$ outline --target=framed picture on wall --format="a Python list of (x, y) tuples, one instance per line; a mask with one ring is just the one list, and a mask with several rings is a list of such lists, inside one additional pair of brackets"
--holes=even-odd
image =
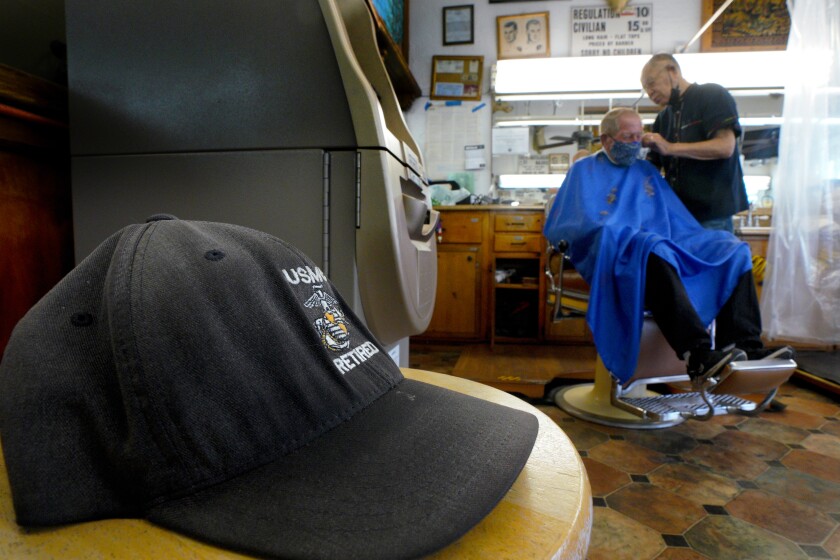
[(407, 59), (408, 54), (407, 27), (408, 0), (366, 0), (373, 8), (375, 25), (381, 29)]
[(466, 101), (473, 100), (477, 101), (481, 99), (482, 90), (483, 56), (438, 56), (433, 56), (432, 80), (430, 98), (434, 100), (455, 100)]
[(473, 5), (450, 6), (443, 8), (443, 45), (474, 44)]
[[(760, 3), (733, 2), (717, 19), (701, 38), (701, 52), (767, 50), (782, 50), (786, 48), (790, 26), (790, 18), (785, 0), (764, 0)], [(707, 21), (723, 4), (726, 0), (702, 0), (702, 20)]]
[(549, 12), (543, 12), (531, 13), (497, 17), (497, 59), (544, 57), (550, 57), (549, 24)]

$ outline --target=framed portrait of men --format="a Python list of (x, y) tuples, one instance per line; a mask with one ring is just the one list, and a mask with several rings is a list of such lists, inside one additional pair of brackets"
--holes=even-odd
[(497, 59), (550, 57), (549, 25), (549, 12), (537, 12), (533, 13), (502, 16), (497, 17)]

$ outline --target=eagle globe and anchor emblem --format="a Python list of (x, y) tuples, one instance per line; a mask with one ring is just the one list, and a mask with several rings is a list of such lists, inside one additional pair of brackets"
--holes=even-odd
[(314, 292), (304, 303), (307, 308), (320, 309), (323, 314), (313, 323), (320, 336), (321, 340), (325, 347), (333, 351), (339, 351), (350, 347), (350, 335), (345, 320), (345, 316), (339, 305), (338, 300), (322, 290), (320, 286), (313, 286)]

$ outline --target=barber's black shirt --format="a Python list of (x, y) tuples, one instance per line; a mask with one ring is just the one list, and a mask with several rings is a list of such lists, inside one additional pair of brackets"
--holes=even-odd
[[(665, 171), (665, 176), (678, 196), (699, 222), (727, 217), (747, 208), (748, 204), (739, 157), (738, 141), (736, 148), (728, 159), (704, 160), (661, 156), (651, 150), (648, 158), (652, 163)], [(668, 106), (658, 114), (652, 129), (671, 142), (696, 142), (711, 139), (717, 130), (729, 128), (733, 130), (737, 141), (741, 134), (736, 104), (732, 96), (722, 87), (716, 84), (692, 84), (684, 93), (677, 107)]]

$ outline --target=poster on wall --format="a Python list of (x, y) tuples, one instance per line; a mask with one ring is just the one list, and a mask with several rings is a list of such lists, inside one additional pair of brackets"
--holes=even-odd
[(493, 128), (491, 132), (492, 136), (492, 155), (527, 154), (530, 152), (530, 135), (528, 127), (514, 127), (510, 128)]
[[(714, 23), (711, 28), (704, 33), (701, 40), (701, 52), (768, 50), (785, 50), (790, 30), (790, 18), (786, 0), (766, 0), (760, 3), (732, 3)], [(703, 0), (702, 9), (702, 21), (707, 21), (723, 4), (724, 0)]]
[(571, 8), (571, 56), (606, 56), (652, 54), (652, 4), (631, 4), (618, 12), (606, 6), (575, 7)]
[(396, 45), (402, 46), (404, 37), (406, 6), (407, 2), (403, 0), (371, 0), (376, 12), (376, 14), (382, 22), (391, 38)]
[(483, 56), (452, 56), (434, 55), (433, 60), (432, 81), (430, 95), (430, 99), (441, 100), (480, 100), (483, 68)]

